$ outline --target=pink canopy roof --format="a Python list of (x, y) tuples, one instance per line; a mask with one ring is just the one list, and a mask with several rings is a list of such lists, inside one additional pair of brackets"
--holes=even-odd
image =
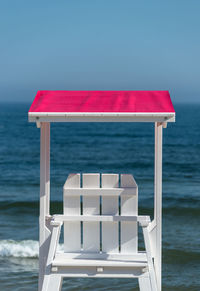
[(61, 119), (57, 121), (65, 121), (60, 118), (62, 117), (77, 116), (108, 116), (135, 116), (160, 116), (165, 117), (165, 120), (174, 118), (175, 112), (168, 91), (38, 91), (38, 92), (29, 110), (29, 120), (34, 122), (36, 117), (41, 119), (41, 121), (52, 121), (48, 118), (54, 116), (54, 122), (56, 116)]

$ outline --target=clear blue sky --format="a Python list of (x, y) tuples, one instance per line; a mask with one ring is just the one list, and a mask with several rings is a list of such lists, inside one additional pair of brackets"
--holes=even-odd
[(127, 0), (62, 0), (56, 1), (2, 0), (0, 4), (0, 101), (24, 101), (31, 102), (37, 90), (93, 90), (97, 89), (104, 90), (169, 90), (174, 102), (200, 101), (200, 0), (194, 0), (141, 1)]

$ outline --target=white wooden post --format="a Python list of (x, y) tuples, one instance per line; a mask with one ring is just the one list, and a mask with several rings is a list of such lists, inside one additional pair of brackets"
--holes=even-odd
[(50, 236), (50, 231), (47, 225), (46, 215), (49, 215), (49, 210), (50, 188), (50, 124), (46, 122), (41, 122), (40, 139), (40, 206), (39, 229), (39, 274), (38, 291), (41, 291), (45, 268), (47, 256), (49, 240)]
[(156, 277), (158, 289), (158, 291), (161, 291), (162, 287), (161, 277), (162, 273), (162, 219), (162, 127), (163, 129), (162, 123), (155, 122), (155, 163), (154, 168), (155, 166), (154, 187), (154, 211), (155, 233), (155, 256), (154, 260)]
[(51, 273), (51, 263), (54, 258), (59, 240), (62, 222), (53, 222), (52, 225), (53, 226), (52, 231), (51, 237), (49, 245), (47, 258), (46, 263), (45, 273), (43, 282), (42, 291), (51, 291), (49, 290), (56, 291), (61, 290), (62, 280), (61, 275), (57, 274), (55, 275)]

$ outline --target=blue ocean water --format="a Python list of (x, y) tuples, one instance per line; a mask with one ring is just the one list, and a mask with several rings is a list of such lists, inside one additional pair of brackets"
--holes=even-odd
[[(39, 190), (39, 130), (35, 125), (27, 122), (27, 113), (30, 104), (13, 104), (0, 104), (0, 219), (1, 223), (0, 232), (0, 290), (6, 291), (37, 290), (38, 263), (38, 222)], [(200, 211), (200, 134), (199, 126), (200, 116), (200, 105), (184, 104), (175, 106), (177, 117), (176, 123), (168, 124), (168, 129), (164, 129), (163, 164), (163, 291), (200, 291), (200, 229), (199, 225)], [(51, 124), (51, 200), (52, 198), (51, 213), (62, 213), (62, 188), (69, 172), (86, 172), (129, 173), (133, 174), (139, 187), (139, 214), (152, 214), (153, 202), (154, 130), (153, 124), (110, 123), (82, 123), (70, 124)], [(138, 290), (137, 282), (133, 280), (117, 279), (69, 279), (64, 281), (63, 290)]]

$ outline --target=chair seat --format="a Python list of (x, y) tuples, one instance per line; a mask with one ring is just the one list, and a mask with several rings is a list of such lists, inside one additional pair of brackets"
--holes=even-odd
[(146, 254), (145, 252), (141, 252), (133, 255), (110, 254), (110, 255), (106, 254), (84, 253), (77, 254), (69, 253), (57, 253), (52, 263), (53, 268), (54, 267), (108, 267), (132, 267), (143, 268), (147, 266), (147, 261)]
[(55, 272), (65, 277), (72, 277), (111, 278), (137, 278), (140, 276), (148, 276), (148, 265), (145, 253), (138, 254), (132, 255), (124, 255), (118, 254), (114, 255), (89, 253), (72, 254), (66, 253), (58, 253), (55, 257), (52, 263), (52, 272)]

